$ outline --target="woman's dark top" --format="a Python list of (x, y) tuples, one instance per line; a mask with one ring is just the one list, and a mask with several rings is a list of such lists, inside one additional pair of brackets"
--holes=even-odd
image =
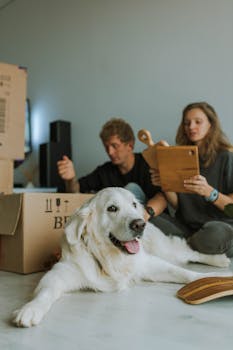
[[(206, 222), (215, 220), (227, 222), (233, 225), (233, 219), (225, 215), (223, 211), (218, 209), (214, 204), (206, 201), (204, 197), (196, 194), (182, 193), (178, 193), (178, 208), (176, 214), (177, 219), (188, 226), (192, 231), (196, 231)], [(205, 169), (200, 162), (200, 174), (204, 176), (209, 184), (223, 194), (227, 195), (233, 192), (233, 152), (227, 151), (221, 151), (212, 165)]]

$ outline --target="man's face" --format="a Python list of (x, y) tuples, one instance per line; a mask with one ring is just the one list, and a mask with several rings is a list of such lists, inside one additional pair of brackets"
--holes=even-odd
[(133, 147), (131, 143), (126, 143), (121, 141), (119, 137), (115, 135), (109, 138), (104, 144), (105, 149), (111, 161), (114, 165), (121, 165), (127, 162), (129, 157), (132, 153), (133, 151)]

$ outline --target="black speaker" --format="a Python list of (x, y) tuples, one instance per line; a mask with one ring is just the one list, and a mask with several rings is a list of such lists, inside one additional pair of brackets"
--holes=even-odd
[(71, 123), (66, 121), (58, 120), (57, 121), (51, 122), (50, 125), (50, 141), (53, 142), (61, 142), (70, 144), (71, 142)]
[(56, 187), (58, 190), (58, 192), (65, 192), (65, 186), (64, 182), (59, 175), (57, 169), (57, 161), (62, 159), (63, 155), (67, 155), (71, 159), (71, 145), (67, 143), (59, 142), (51, 142), (45, 143), (40, 145), (39, 153), (40, 175), (40, 187)]

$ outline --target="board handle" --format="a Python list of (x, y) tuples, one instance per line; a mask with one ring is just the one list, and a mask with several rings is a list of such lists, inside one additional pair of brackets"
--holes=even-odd
[(151, 134), (148, 130), (144, 129), (140, 129), (142, 130), (139, 130), (137, 135), (139, 140), (148, 146), (153, 146), (154, 144), (153, 140), (152, 139)]

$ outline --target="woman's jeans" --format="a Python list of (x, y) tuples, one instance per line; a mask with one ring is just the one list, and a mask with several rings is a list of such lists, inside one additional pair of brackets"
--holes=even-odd
[(193, 233), (190, 230), (187, 226), (180, 223), (177, 219), (172, 217), (164, 213), (159, 216), (155, 217), (150, 220), (153, 224), (159, 228), (167, 235), (176, 235), (186, 239), (188, 243), (192, 249), (200, 252), (206, 254), (219, 254), (226, 253), (228, 257), (233, 257), (233, 226), (227, 223), (220, 221), (210, 221), (205, 223), (200, 229)]

